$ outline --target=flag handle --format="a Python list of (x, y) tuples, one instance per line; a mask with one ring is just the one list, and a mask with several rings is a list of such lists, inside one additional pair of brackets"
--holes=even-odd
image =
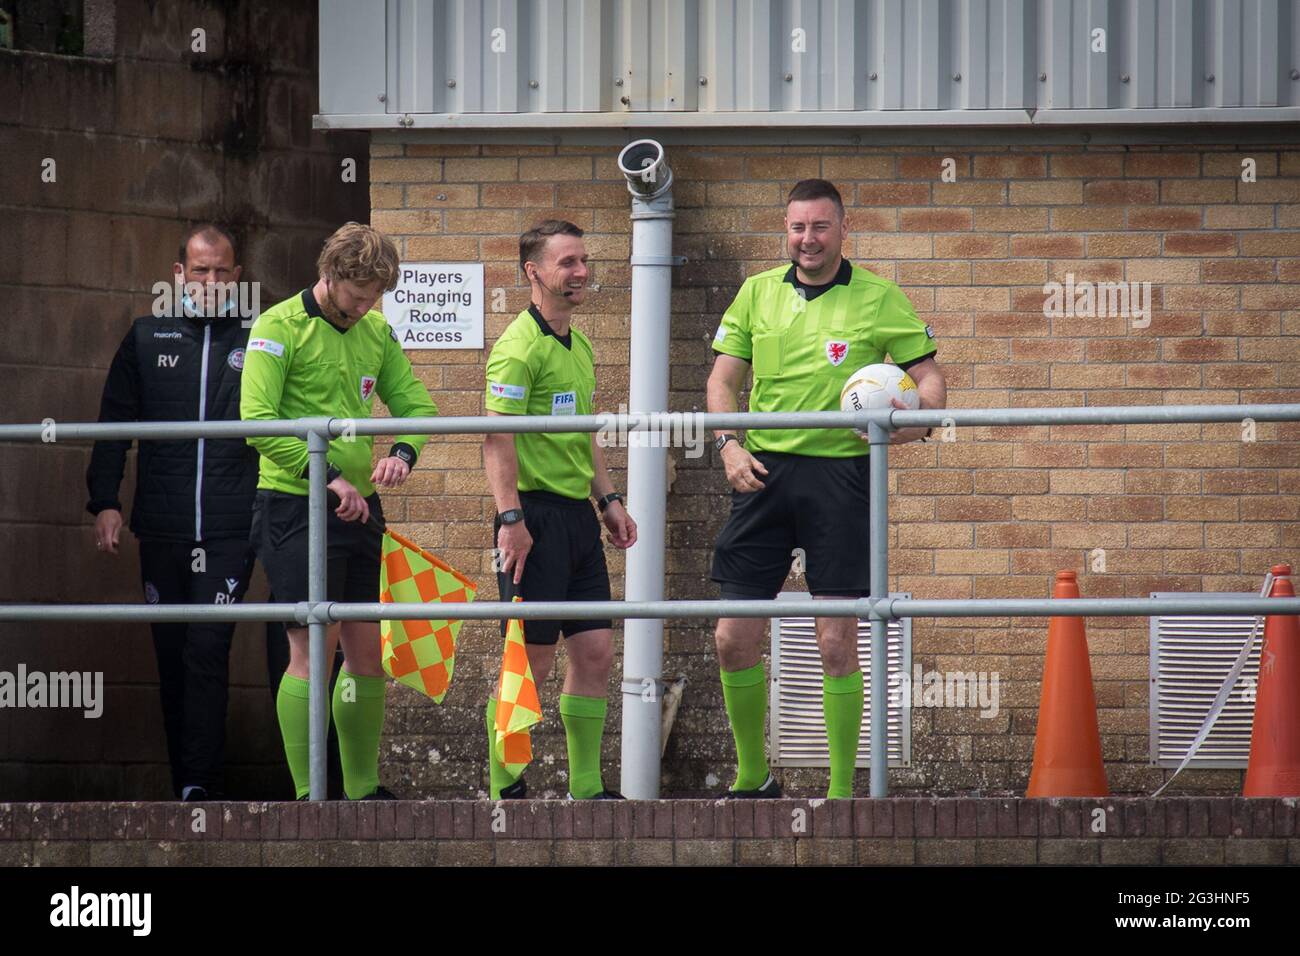
[[(373, 529), (382, 534), (387, 531), (386, 524), (372, 511), (364, 525)], [(335, 493), (327, 489), (327, 507), (332, 511), (337, 509), (341, 503), (340, 497)]]

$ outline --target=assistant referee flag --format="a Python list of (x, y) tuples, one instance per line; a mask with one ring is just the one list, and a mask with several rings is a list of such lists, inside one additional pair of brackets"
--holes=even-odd
[[(508, 623), (498, 688), (494, 738), (497, 759), (511, 776), (517, 779), (531, 760), (532, 755), (529, 728), (541, 721), (540, 701), (526, 650), (523, 623), (518, 619), (511, 619)], [(515, 601), (522, 600), (516, 595)]]
[[(382, 662), (386, 672), (398, 682), (420, 691), (440, 703), (447, 692), (453, 672), (456, 642), (462, 622), (458, 620), (431, 619), (427, 620), (380, 620)], [(380, 579), (380, 599), (382, 603), (467, 603), (475, 600), (477, 585), (459, 572), (395, 532), (388, 530), (384, 534)]]

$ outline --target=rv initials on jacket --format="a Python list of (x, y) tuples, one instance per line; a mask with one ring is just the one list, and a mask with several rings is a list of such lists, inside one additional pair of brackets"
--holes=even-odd
[(170, 355), (158, 354), (158, 367), (175, 368), (179, 360), (179, 355)]

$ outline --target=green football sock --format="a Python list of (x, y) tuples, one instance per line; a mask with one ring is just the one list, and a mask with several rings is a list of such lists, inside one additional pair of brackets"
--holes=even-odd
[(295, 788), (295, 798), (301, 799), (309, 795), (310, 786), (309, 735), (309, 682), (305, 679), (286, 674), (282, 676), (277, 695), (277, 713), (286, 757)]
[(498, 758), (495, 746), (495, 723), (497, 707), (497, 701), (494, 697), (489, 699), (486, 711), (486, 724), (488, 743), (490, 787), (490, 799), (499, 801), (501, 790), (515, 783), (518, 778), (510, 774)]
[(853, 792), (854, 774), (864, 706), (863, 678), (860, 670), (852, 674), (838, 677), (823, 676), (823, 701), (826, 731), (830, 758), (830, 781), (827, 798), (852, 798)]
[(601, 744), (608, 702), (603, 698), (560, 694), (559, 709), (566, 733), (570, 781), (569, 792), (576, 799), (588, 799), (601, 793), (604, 789), (601, 772)]
[(764, 665), (760, 662), (752, 667), (737, 671), (720, 670), (725, 705), (735, 740), (737, 759), (737, 775), (732, 790), (754, 790), (763, 785), (770, 773), (765, 753), (765, 727), (767, 696)]
[(374, 793), (379, 786), (378, 753), (384, 718), (386, 678), (356, 675), (341, 669), (334, 691), (333, 709), (346, 795), (350, 799), (356, 800)]

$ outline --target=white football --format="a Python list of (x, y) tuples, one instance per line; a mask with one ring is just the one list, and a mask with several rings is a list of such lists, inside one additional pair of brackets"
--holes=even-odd
[(893, 407), (889, 399), (897, 398), (911, 409), (920, 408), (920, 398), (915, 382), (903, 369), (891, 364), (880, 363), (863, 367), (854, 372), (843, 387), (841, 393), (841, 411), (857, 411)]

